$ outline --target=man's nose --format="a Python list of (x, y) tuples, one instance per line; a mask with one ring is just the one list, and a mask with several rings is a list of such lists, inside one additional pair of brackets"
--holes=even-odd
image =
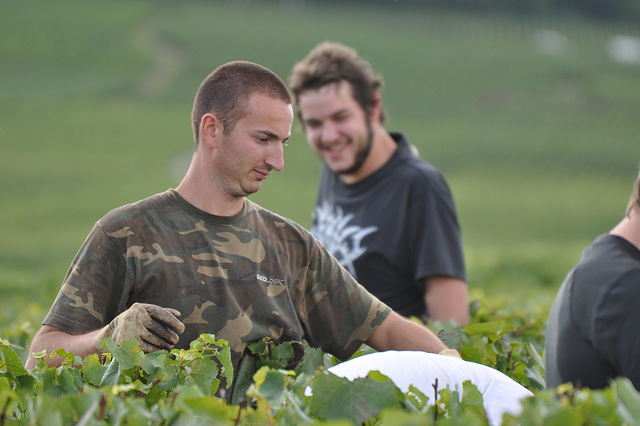
[(265, 160), (266, 164), (274, 170), (279, 171), (283, 169), (284, 165), (284, 144), (280, 143), (274, 143), (270, 148), (267, 156)]
[(336, 126), (330, 123), (325, 123), (322, 127), (320, 134), (322, 143), (330, 143), (337, 139), (338, 135), (338, 132)]

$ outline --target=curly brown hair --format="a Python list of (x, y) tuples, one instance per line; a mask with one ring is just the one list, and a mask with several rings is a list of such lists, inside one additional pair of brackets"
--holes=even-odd
[[(376, 94), (383, 88), (383, 81), (381, 77), (375, 74), (370, 64), (358, 55), (355, 49), (333, 42), (323, 42), (314, 47), (304, 59), (294, 65), (289, 81), (289, 85), (296, 99), (296, 107), (300, 95), (307, 90), (315, 90), (329, 84), (346, 81), (350, 84), (354, 98), (368, 116), (372, 106), (376, 103), (378, 98)], [(386, 115), (382, 110), (381, 122), (385, 123)], [(300, 119), (300, 112), (298, 107), (298, 115)]]

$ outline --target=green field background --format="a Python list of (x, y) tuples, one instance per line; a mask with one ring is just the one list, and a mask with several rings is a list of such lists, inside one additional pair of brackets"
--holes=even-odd
[[(191, 104), (198, 85), (209, 72), (226, 61), (239, 59), (260, 62), (286, 79), (293, 65), (321, 40), (339, 41), (356, 48), (386, 80), (382, 98), (390, 118), (388, 130), (403, 130), (425, 158), (441, 170), (451, 187), (459, 212), (473, 297), (503, 298), (532, 310), (544, 309), (568, 270), (594, 236), (607, 231), (622, 217), (640, 159), (640, 62), (617, 63), (607, 49), (614, 35), (640, 37), (640, 28), (621, 23), (589, 21), (574, 17), (526, 17), (408, 9), (399, 0), (379, 8), (323, 7), (320, 1), (61, 1), (0, 1), (0, 335), (20, 326), (32, 332), (48, 309), (72, 259), (94, 222), (110, 209), (178, 185), (193, 146), (190, 124)], [(293, 136), (285, 152), (285, 170), (270, 177), (252, 200), (308, 227), (320, 165), (295, 122)]]

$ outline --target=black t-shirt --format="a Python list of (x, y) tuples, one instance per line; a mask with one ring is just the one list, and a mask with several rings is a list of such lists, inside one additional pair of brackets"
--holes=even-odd
[(604, 235), (599, 237), (586, 249), (577, 265), (570, 271), (561, 287), (552, 307), (547, 328), (545, 347), (547, 388), (570, 382), (591, 388), (603, 388), (608, 386), (611, 379), (620, 376), (628, 377), (636, 388), (640, 390), (640, 311), (637, 304), (640, 299), (640, 251), (625, 239), (612, 235)]
[(460, 231), (454, 204), (446, 181), (434, 167), (412, 153), (408, 142), (403, 134), (390, 134), (399, 145), (392, 157), (384, 166), (368, 177), (354, 184), (345, 184), (340, 178), (325, 167), (322, 174), (313, 220), (312, 232), (355, 278), (371, 292), (402, 315), (426, 315), (422, 280), (427, 277), (441, 275), (467, 280)]

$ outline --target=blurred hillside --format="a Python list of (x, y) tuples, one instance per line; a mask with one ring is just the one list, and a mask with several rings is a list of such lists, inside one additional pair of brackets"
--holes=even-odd
[[(524, 15), (531, 17), (550, 15), (571, 15), (600, 20), (622, 20), (630, 22), (637, 22), (640, 17), (640, 3), (634, 0), (352, 0), (351, 3), (361, 6), (375, 5), (381, 7), (386, 7), (401, 2), (404, 6), (417, 9), (430, 10), (438, 9), (442, 10), (471, 12), (478, 13), (500, 13)], [(306, 4), (309, 0), (289, 0), (290, 3)], [(328, 0), (335, 4), (340, 2)]]
[[(458, 209), (473, 285), (497, 281), (493, 269), (510, 268), (509, 279), (517, 280), (534, 269), (543, 271), (534, 279), (555, 285), (591, 239), (613, 226), (621, 218), (640, 160), (640, 121), (640, 27), (628, 19), (594, 19), (583, 14), (474, 12), (457, 0), (457, 11), (414, 6), (407, 0), (363, 4), (310, 1), (211, 1), (155, 2), (59, 0), (55, 2), (0, 0), (0, 190), (0, 283), (7, 301), (36, 289), (48, 305), (74, 255), (93, 223), (110, 209), (178, 184), (193, 147), (189, 116), (194, 95), (200, 82), (216, 66), (233, 59), (251, 60), (267, 66), (286, 79), (293, 64), (322, 40), (340, 41), (357, 49), (386, 80), (382, 98), (390, 116), (389, 130), (403, 130), (425, 158), (442, 171), (451, 186)], [(270, 177), (253, 200), (308, 227), (320, 166), (296, 123), (285, 156), (285, 170)], [(524, 278), (513, 286), (534, 286)]]

